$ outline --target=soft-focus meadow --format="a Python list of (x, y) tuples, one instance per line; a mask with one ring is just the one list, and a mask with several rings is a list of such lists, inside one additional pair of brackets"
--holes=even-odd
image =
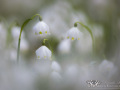
[[(102, 83), (107, 82), (120, 82), (120, 69), (119, 71), (120, 65), (120, 40), (119, 42), (120, 34), (120, 0), (0, 0), (0, 90), (84, 90), (89, 89), (87, 81), (92, 80), (97, 80)], [(23, 30), (21, 40), (20, 56), (19, 63), (17, 63), (17, 56), (18, 40), (21, 26), (25, 20), (31, 17), (36, 14), (40, 14), (42, 17), (44, 22), (49, 26), (50, 34), (44, 37), (35, 35), (33, 28), (39, 20), (37, 16), (27, 24)], [(66, 38), (66, 32), (73, 27), (76, 21), (80, 21), (91, 29), (94, 37), (94, 49), (92, 43), (92, 39), (89, 32), (85, 28), (78, 24), (78, 29), (83, 33), (79, 40), (70, 40)], [(43, 45), (43, 39), (47, 39), (45, 45), (51, 50), (52, 54), (51, 59), (44, 60), (42, 59), (37, 59), (36, 53), (35, 53), (37, 49)], [(114, 86), (109, 89), (114, 90)], [(107, 89), (107, 87), (105, 88), (101, 87), (100, 89)], [(120, 89), (120, 86), (116, 88)]]

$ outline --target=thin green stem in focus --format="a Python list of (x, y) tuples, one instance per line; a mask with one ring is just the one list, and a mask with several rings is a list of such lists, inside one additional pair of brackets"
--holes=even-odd
[(38, 14), (36, 14), (29, 19), (25, 20), (21, 27), (19, 38), (18, 43), (17, 56), (17, 64), (19, 62), (19, 58), (20, 48), (21, 36), (23, 29), (29, 22), (29, 21), (33, 20), (36, 16), (39, 16), (39, 20), (42, 21), (42, 17)]

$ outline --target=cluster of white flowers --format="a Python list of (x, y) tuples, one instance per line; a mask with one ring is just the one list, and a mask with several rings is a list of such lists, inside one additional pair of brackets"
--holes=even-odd
[[(86, 25), (89, 25), (88, 20), (89, 20), (85, 14), (80, 12), (76, 13), (78, 11), (73, 12), (72, 8), (71, 7), (71, 3), (67, 3), (70, 1), (65, 1), (64, 3), (59, 0), (54, 3), (54, 4), (55, 5), (51, 4), (51, 8), (49, 7), (47, 11), (43, 10), (43, 17), (45, 18), (45, 22), (41, 20), (37, 22), (33, 28), (32, 27), (34, 34), (31, 34), (37, 37), (43, 37), (41, 38), (38, 39), (41, 40), (44, 39), (44, 36), (49, 36), (52, 32), (53, 38), (58, 38), (57, 43), (53, 40), (51, 41), (55, 42), (55, 46), (53, 42), (52, 45), (55, 51), (56, 48), (56, 45), (58, 45), (58, 49), (59, 55), (55, 52), (55, 60), (53, 60), (52, 56), (53, 52), (51, 51), (49, 47), (45, 46), (45, 44), (40, 46), (35, 52), (37, 60), (33, 60), (32, 55), (30, 57), (30, 53), (25, 56), (29, 55), (29, 60), (22, 60), (26, 58), (22, 57), (21, 62), (20, 61), (19, 65), (10, 60), (8, 61), (4, 59), (8, 58), (16, 61), (17, 55), (17, 51), (18, 41), (20, 33), (20, 27), (16, 26), (12, 27), (10, 31), (11, 31), (11, 38), (13, 35), (12, 42), (12, 48), (6, 48), (6, 39), (8, 39), (6, 34), (10, 34), (5, 31), (3, 24), (0, 23), (0, 51), (1, 49), (0, 56), (0, 90), (53, 90), (53, 89), (60, 90), (65, 89), (81, 90), (79, 89), (84, 90), (84, 86), (87, 85), (86, 81), (89, 80), (109, 80), (118, 78), (120, 77), (115, 74), (119, 74), (119, 69), (118, 71), (117, 65), (114, 64), (114, 62), (107, 60), (102, 60), (100, 64), (97, 60), (90, 62), (92, 59), (96, 59), (97, 57), (98, 56), (91, 57), (92, 53), (89, 51), (92, 51), (92, 39), (89, 33), (87, 31), (87, 34), (82, 27), (73, 26), (69, 30), (69, 26), (74, 23), (72, 22), (80, 21)], [(103, 40), (104, 32), (103, 27), (95, 24), (91, 23), (92, 25), (89, 27), (92, 29), (93, 33), (95, 36), (95, 40), (99, 42), (96, 46), (102, 47), (104, 46), (102, 41), (105, 41)], [(21, 39), (21, 43), (20, 50), (21, 50), (24, 56), (24, 51), (28, 51), (29, 47), (29, 44), (25, 37), (25, 33), (23, 29)], [(32, 38), (29, 38), (32, 42), (32, 48), (36, 48), (37, 44), (41, 44), (42, 43), (33, 44), (37, 39), (33, 39), (33, 38), (29, 33), (26, 34)], [(96, 5), (100, 4), (99, 5), (104, 3), (104, 0), (91, 0), (96, 2), (95, 6)], [(63, 87), (57, 88), (55, 87), (59, 84), (63, 85)], [(85, 53), (85, 56), (79, 52)], [(51, 84), (53, 84), (53, 88), (51, 89)], [(70, 49), (74, 47), (74, 48), (76, 50)], [(82, 33), (86, 34), (86, 36), (82, 34)], [(63, 36), (62, 40), (61, 41), (62, 34)], [(101, 46), (100, 41), (101, 40), (102, 46)], [(74, 0), (73, 2), (77, 4)], [(59, 40), (61, 42), (58, 44)], [(79, 53), (75, 51), (77, 51), (78, 49)], [(103, 52), (105, 51), (102, 48)], [(47, 22), (48, 24), (44, 23)], [(81, 30), (83, 29), (83, 32)], [(102, 5), (103, 6), (106, 4)], [(69, 11), (69, 16), (68, 14)], [(52, 30), (49, 29), (51, 28)], [(73, 45), (71, 44), (74, 43)], [(2, 49), (5, 48), (7, 49)], [(3, 53), (5, 52), (6, 54)]]
[[(39, 21), (33, 28), (33, 29), (35, 33), (35, 35), (45, 35), (50, 34), (48, 25), (42, 21)], [(50, 51), (46, 46), (42, 46), (36, 50), (36, 53), (37, 59), (48, 60), (50, 60), (52, 55), (51, 49)], [(51, 80), (54, 81), (52, 80), (56, 81), (60, 81), (62, 77), (61, 76), (59, 73), (60, 73), (61, 69), (60, 65), (55, 61), (52, 61), (51, 67), (52, 71), (50, 77)]]
[[(68, 31), (67, 31), (65, 39), (62, 41), (58, 47), (58, 50), (62, 53), (68, 53), (70, 51), (71, 45), (71, 39), (72, 41), (75, 40), (79, 40), (81, 38), (82, 34), (81, 30), (80, 32), (78, 28), (74, 26), (75, 27), (73, 27)], [(56, 82), (56, 81), (58, 82), (62, 80), (62, 78), (60, 74), (61, 70), (61, 68), (59, 64), (55, 61), (52, 61), (51, 67), (52, 71), (50, 75), (50, 78), (51, 80)], [(35, 35), (46, 35), (50, 33), (49, 30), (49, 28), (47, 24), (42, 21), (39, 21), (33, 28)], [(52, 53), (46, 46), (42, 46), (36, 50), (36, 53), (37, 59), (46, 60), (50, 60), (52, 55)], [(68, 73), (72, 73), (70, 70)], [(72, 75), (71, 77), (73, 78)]]
[[(3, 77), (2, 79), (1, 78), (2, 83), (4, 80), (8, 81), (3, 83), (0, 85), (0, 89), (4, 89), (5, 85), (8, 85), (8, 86), (6, 86), (7, 90), (9, 88), (9, 85), (12, 86), (13, 88), (15, 84), (16, 85), (15, 87), (17, 88), (22, 88), (28, 90), (32, 87), (33, 88), (34, 83), (38, 77), (45, 77), (43, 78), (49, 77), (51, 82), (55, 84), (58, 83), (58, 84), (63, 81), (65, 81), (63, 82), (69, 86), (74, 85), (79, 86), (81, 82), (82, 81), (86, 81), (92, 78), (95, 79), (103, 79), (108, 80), (117, 72), (117, 68), (115, 67), (114, 63), (107, 60), (103, 60), (98, 66), (94, 66), (95, 63), (94, 62), (90, 63), (90, 67), (89, 65), (84, 65), (82, 66), (78, 64), (68, 65), (68, 67), (62, 67), (62, 69), (61, 68), (60, 64), (58, 62), (54, 61), (51, 60), (52, 54), (51, 50), (47, 47), (44, 45), (41, 46), (41, 47), (36, 50), (36, 53), (37, 59), (41, 59), (36, 61), (38, 61), (36, 65), (35, 63), (35, 67), (29, 70), (25, 70), (26, 68), (27, 67), (21, 68), (22, 67), (15, 69), (11, 68), (11, 71), (7, 72), (6, 70), (5, 73), (2, 73), (1, 77)], [(61, 53), (67, 53), (70, 51), (71, 45), (71, 41), (75, 40), (79, 40), (82, 35), (83, 34), (79, 31), (77, 27), (72, 27), (66, 34), (66, 38), (59, 44), (58, 49)], [(48, 35), (49, 31), (49, 26), (48, 28), (47, 24), (39, 24), (44, 21), (39, 21), (41, 22), (36, 23), (40, 25), (35, 25), (34, 29), (35, 33), (38, 33), (35, 35)], [(17, 44), (18, 37), (19, 35), (20, 27), (13, 27), (11, 33), (16, 44)], [(16, 51), (12, 49), (10, 54), (13, 59), (16, 59)], [(24, 41), (25, 40), (24, 33), (23, 31), (22, 37), (22, 41)], [(22, 49), (24, 50), (25, 48), (23, 48), (22, 44), (21, 45), (21, 51)], [(7, 79), (11, 79), (11, 84), (8, 80)], [(10, 78), (6, 75), (9, 74), (10, 76)], [(68, 63), (64, 65), (67, 66)], [(5, 63), (2, 65), (5, 66)], [(6, 78), (3, 78), (6, 77), (8, 78), (6, 79)], [(47, 33), (44, 32), (48, 31), (47, 32)], [(104, 76), (104, 77), (102, 76), (103, 74)], [(7, 82), (9, 82), (10, 84), (9, 84)], [(26, 47), (28, 47), (27, 45)], [(40, 60), (40, 64), (39, 62)], [(42, 60), (42, 64), (41, 62)], [(65, 70), (61, 70), (63, 69)], [(14, 65), (13, 66), (14, 68)], [(16, 82), (18, 83), (15, 83)], [(21, 87), (22, 86), (24, 87)]]
[[(70, 50), (71, 45), (70, 44), (70, 40), (73, 40), (71, 41), (75, 40), (79, 40), (82, 36), (83, 35), (81, 31), (75, 26), (73, 27), (68, 31), (67, 31), (66, 35), (66, 39), (71, 39), (69, 40), (65, 40), (59, 45), (58, 50), (64, 53), (68, 53)], [(35, 35), (45, 35), (50, 34), (49, 27), (45, 22), (41, 21), (39, 21), (33, 28)], [(45, 46), (41, 46), (38, 50), (36, 50), (37, 59), (50, 59), (51, 55), (51, 51)], [(62, 47), (64, 47), (64, 50), (62, 50)]]
[[(33, 26), (33, 30), (35, 34), (35, 35), (39, 36), (43, 36), (48, 35), (50, 34), (49, 27), (44, 21), (39, 21), (39, 23), (38, 21), (34, 27)], [(36, 50), (36, 53), (37, 59), (46, 59), (50, 60), (52, 55), (52, 53), (46, 46), (42, 46)]]

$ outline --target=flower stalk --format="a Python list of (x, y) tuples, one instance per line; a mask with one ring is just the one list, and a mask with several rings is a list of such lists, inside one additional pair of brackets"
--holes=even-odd
[(43, 40), (43, 44), (44, 46), (47, 40), (48, 47), (50, 48), (50, 49), (53, 55), (53, 49), (52, 49), (50, 44), (48, 40), (49, 39), (45, 39)]
[(29, 19), (25, 20), (21, 27), (19, 38), (18, 43), (17, 56), (17, 64), (19, 62), (19, 58), (20, 48), (21, 36), (23, 29), (29, 22), (29, 21), (33, 20), (36, 16), (39, 16), (39, 20), (42, 21), (42, 17), (38, 14), (36, 14)]
[(80, 22), (75, 22), (74, 25), (74, 27), (77, 27), (77, 24), (79, 24), (85, 28), (90, 34), (92, 39), (92, 43), (93, 49), (94, 51), (94, 39), (92, 31), (89, 27)]

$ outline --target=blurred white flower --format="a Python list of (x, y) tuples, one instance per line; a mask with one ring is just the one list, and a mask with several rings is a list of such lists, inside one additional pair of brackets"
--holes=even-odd
[(51, 59), (52, 54), (50, 50), (45, 46), (42, 46), (36, 50), (37, 59)]
[[(60, 37), (63, 37), (64, 32), (69, 29), (68, 24), (69, 20), (70, 22), (71, 17), (70, 17), (72, 12), (71, 11), (72, 7), (71, 9), (71, 4), (70, 4), (67, 2), (65, 0), (63, 4), (61, 1), (57, 0), (57, 1), (49, 6), (49, 8), (47, 7), (43, 10), (40, 11), (40, 14), (41, 12), (44, 19), (48, 24), (50, 28), (52, 28), (50, 31), (52, 34), (53, 35), (60, 39), (62, 38)], [(69, 16), (68, 14), (69, 12)]]
[[(12, 32), (11, 32), (14, 39), (18, 39), (20, 33), (20, 29), (22, 28), (16, 26), (12, 28)], [(24, 33), (22, 33), (22, 36), (24, 36)]]
[(67, 39), (63, 40), (62, 40), (59, 45), (58, 47), (58, 51), (61, 53), (66, 54), (64, 53), (69, 53), (71, 48), (71, 41)]
[(80, 53), (87, 53), (91, 51), (92, 51), (92, 41), (91, 37), (87, 32), (86, 36), (85, 33), (77, 43), (76, 41), (76, 50)]
[(12, 80), (13, 78), (12, 82), (13, 80), (13, 85), (16, 86), (18, 87), (16, 88), (21, 88), (22, 90), (26, 89), (24, 90), (30, 90), (30, 88), (32, 88), (34, 84), (34, 81), (35, 77), (34, 73), (33, 73), (29, 70), (23, 66), (21, 67), (23, 68), (20, 67), (16, 69), (13, 69), (13, 70), (12, 74), (13, 72), (12, 76), (13, 74), (12, 78), (13, 76)]
[(76, 65), (70, 65), (66, 68), (65, 73), (65, 80), (66, 80), (68, 84), (73, 84), (77, 81), (79, 74), (79, 67)]
[(35, 61), (35, 63), (33, 65), (34, 70), (33, 68), (34, 71), (36, 76), (37, 75), (39, 77), (43, 77), (41, 78), (46, 77), (51, 73), (51, 61), (49, 60), (39, 60)]
[(17, 56), (16, 58), (17, 55), (17, 51), (13, 49), (12, 51), (11, 49), (10, 55), (10, 59), (14, 61), (16, 61)]
[(56, 61), (52, 61), (52, 63), (51, 67), (53, 71), (60, 72), (61, 71), (61, 67), (60, 66)]
[[(16, 26), (12, 28), (12, 33), (11, 31), (13, 38), (13, 42), (16, 48), (18, 47), (18, 42), (20, 31), (21, 28)], [(26, 39), (25, 38), (24, 31), (22, 32), (21, 41), (21, 46), (20, 44), (21, 48), (21, 52), (22, 50), (23, 52), (28, 50), (29, 46), (29, 45)]]
[[(21, 40), (21, 51), (27, 51), (29, 47), (29, 45), (26, 39), (22, 39), (24, 40)], [(17, 45), (18, 45), (18, 44), (17, 43)]]
[(71, 22), (71, 26), (72, 25), (75, 23), (73, 22), (80, 21), (86, 25), (88, 24), (88, 18), (86, 14), (84, 12), (80, 11), (79, 12), (75, 12), (70, 15), (72, 15), (71, 18), (72, 18), (70, 24)]
[(35, 33), (35, 35), (43, 35), (50, 34), (49, 30), (49, 26), (44, 22), (43, 21), (39, 21), (33, 28), (33, 29)]
[(62, 79), (61, 75), (57, 72), (53, 71), (50, 76), (50, 79), (53, 81), (58, 82), (62, 80)]
[(67, 31), (66, 35), (67, 39), (76, 40), (76, 39), (79, 40), (82, 35), (82, 32), (79, 31), (77, 27), (73, 27), (68, 31)]
[(98, 67), (100, 72), (105, 76), (109, 78), (110, 77), (114, 74), (116, 74), (114, 73), (118, 70), (117, 69), (112, 62), (108, 61), (109, 60), (106, 60), (102, 61), (102, 63), (98, 66), (100, 67)]

